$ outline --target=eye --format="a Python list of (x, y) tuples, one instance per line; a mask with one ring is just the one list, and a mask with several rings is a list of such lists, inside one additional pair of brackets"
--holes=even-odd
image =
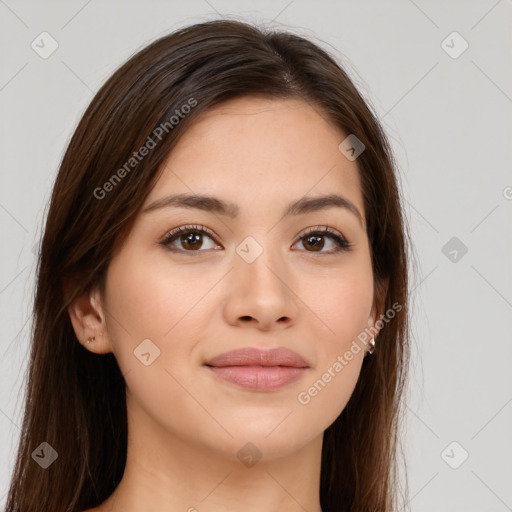
[[(316, 226), (318, 227), (311, 228), (304, 234), (300, 237), (298, 242), (301, 242), (304, 247), (312, 248), (306, 252), (314, 252), (322, 254), (331, 254), (350, 250), (351, 245), (341, 234), (327, 226)], [(334, 245), (334, 247), (326, 251), (322, 251), (325, 246), (325, 238), (331, 239), (331, 246)]]
[[(203, 226), (193, 225), (186, 225), (174, 229), (169, 232), (160, 243), (162, 245), (174, 252), (186, 252), (193, 256), (205, 251), (200, 249), (218, 249), (222, 247), (215, 241), (215, 235), (208, 229)], [(306, 248), (306, 252), (309, 252), (327, 255), (350, 250), (351, 244), (338, 232), (326, 226), (317, 226), (309, 229), (306, 233), (302, 235), (294, 245), (300, 242)], [(325, 239), (330, 239), (331, 248), (327, 251), (323, 251), (326, 245)], [(210, 238), (210, 247), (204, 247), (204, 237)]]
[[(214, 235), (206, 228), (202, 226), (192, 225), (187, 225), (171, 230), (160, 243), (173, 251), (180, 252), (187, 252), (191, 253), (204, 252), (199, 250), (204, 245), (203, 238), (205, 236), (211, 239), (213, 247), (206, 247), (206, 249), (216, 248), (221, 247), (214, 241)], [(175, 243), (181, 244), (181, 248), (176, 247)]]

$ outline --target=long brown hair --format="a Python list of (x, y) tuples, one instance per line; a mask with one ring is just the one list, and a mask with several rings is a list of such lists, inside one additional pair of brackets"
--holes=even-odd
[[(293, 34), (262, 29), (230, 19), (192, 25), (157, 40), (134, 55), (111, 76), (95, 96), (78, 125), (65, 152), (53, 190), (38, 262), (31, 349), (22, 431), (7, 502), (8, 512), (79, 512), (102, 503), (120, 482), (126, 462), (127, 428), (125, 382), (113, 354), (95, 355), (78, 343), (67, 310), (72, 299), (98, 285), (103, 292), (106, 274), (113, 251), (129, 232), (142, 205), (162, 171), (162, 163), (189, 125), (200, 113), (231, 98), (254, 95), (276, 98), (300, 98), (321, 109), (345, 134), (354, 134), (366, 147), (356, 161), (360, 172), (376, 292), (386, 279), (390, 280), (383, 308), (402, 307), (377, 335), (375, 353), (364, 359), (358, 383), (345, 409), (325, 432), (322, 454), (320, 502), (324, 512), (397, 510), (399, 430), (409, 354), (407, 226), (401, 208), (396, 169), (389, 143), (376, 117), (339, 64), (315, 43)], [(56, 462), (44, 470), (31, 455), (45, 441), (59, 454)], [(148, 142), (148, 136), (155, 144), (144, 158), (133, 162), (132, 155)]]

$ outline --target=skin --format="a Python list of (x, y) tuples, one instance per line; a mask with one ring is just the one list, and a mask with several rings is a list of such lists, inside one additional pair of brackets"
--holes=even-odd
[[(321, 511), (319, 498), (322, 434), (344, 409), (357, 383), (366, 346), (305, 406), (296, 399), (326, 372), (365, 328), (373, 326), (381, 311), (375, 298), (369, 244), (364, 226), (350, 210), (335, 207), (281, 219), (285, 205), (304, 196), (313, 197), (337, 192), (353, 203), (364, 219), (364, 206), (356, 160), (350, 162), (337, 148), (346, 135), (308, 103), (294, 99), (243, 98), (229, 101), (209, 111), (193, 124), (168, 157), (162, 174), (143, 206), (172, 193), (208, 194), (236, 203), (241, 210), (237, 218), (186, 208), (163, 208), (139, 214), (130, 235), (115, 254), (108, 269), (105, 297), (94, 290), (76, 299), (68, 310), (78, 339), (90, 351), (99, 354), (113, 352), (126, 379), (128, 422), (127, 466), (120, 485), (103, 504), (87, 512), (234, 511)], [(284, 347), (294, 350), (310, 363), (310, 369), (298, 380), (270, 393), (247, 390), (217, 379), (203, 364), (207, 359), (235, 348), (250, 346), (264, 348)], [(188, 224), (204, 225), (216, 234), (215, 240), (203, 235), (202, 244), (187, 245), (185, 237), (174, 239), (175, 253), (158, 243), (171, 229)], [(332, 252), (337, 242), (325, 235), (321, 249), (315, 249), (302, 234), (308, 228), (326, 225), (338, 231), (352, 244), (350, 251)], [(133, 353), (143, 339), (149, 339), (160, 349), (160, 356), (146, 367)], [(248, 235), (254, 238), (264, 251), (250, 264), (235, 251)], [(237, 452), (251, 441), (264, 456), (249, 468), (237, 458)]]

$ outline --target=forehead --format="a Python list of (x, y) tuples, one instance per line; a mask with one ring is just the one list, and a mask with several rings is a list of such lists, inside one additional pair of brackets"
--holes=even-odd
[(263, 201), (273, 200), (281, 203), (301, 196), (339, 192), (350, 198), (363, 214), (364, 208), (360, 187), (359, 170), (355, 161), (350, 161), (339, 151), (338, 146), (347, 135), (314, 106), (300, 99), (279, 99), (252, 97), (244, 97), (227, 101), (202, 113), (188, 129), (165, 160), (163, 174), (147, 199), (146, 205), (163, 193), (180, 192), (208, 194), (228, 198), (240, 204), (253, 207)]

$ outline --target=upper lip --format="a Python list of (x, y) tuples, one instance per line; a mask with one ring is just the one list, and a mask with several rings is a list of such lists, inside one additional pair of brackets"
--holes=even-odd
[(208, 366), (220, 367), (227, 366), (284, 366), (300, 368), (305, 368), (309, 367), (306, 361), (298, 354), (288, 349), (281, 347), (273, 349), (267, 349), (265, 350), (253, 347), (246, 347), (233, 350), (219, 355), (203, 363)]

